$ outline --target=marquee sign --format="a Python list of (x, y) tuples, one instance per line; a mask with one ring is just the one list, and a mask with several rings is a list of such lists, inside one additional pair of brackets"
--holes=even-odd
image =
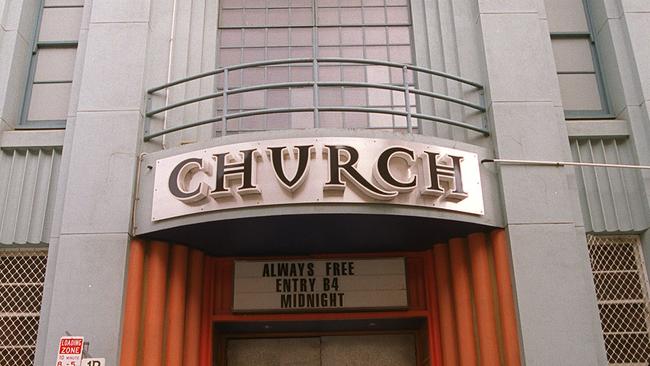
[(418, 206), (483, 215), (483, 205), (478, 158), (476, 154), (459, 150), (407, 141), (376, 139), (327, 137), (329, 138), (299, 138), (288, 140), (270, 140), (221, 146), (181, 154), (156, 161), (152, 210), (152, 220), (155, 221), (192, 214), (241, 207), (311, 203), (379, 203)]
[(404, 258), (384, 258), (380, 259), (341, 259), (290, 261), (235, 261), (233, 312), (283, 312), (362, 309), (399, 309), (408, 307)]

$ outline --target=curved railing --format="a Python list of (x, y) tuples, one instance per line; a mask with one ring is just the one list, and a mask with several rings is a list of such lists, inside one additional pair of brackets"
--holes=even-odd
[[(418, 66), (375, 60), (344, 58), (295, 58), (247, 63), (224, 67), (174, 81), (147, 90), (148, 99), (144, 135), (145, 141), (174, 132), (212, 123), (222, 122), (222, 135), (228, 134), (228, 120), (253, 116), (282, 113), (314, 112), (314, 128), (319, 128), (319, 112), (358, 112), (399, 116), (406, 117), (406, 128), (409, 133), (413, 132), (413, 119), (436, 122), (459, 127), (478, 132), (488, 136), (489, 132), (485, 127), (434, 115), (412, 112), (411, 95), (442, 100), (484, 113), (486, 109), (483, 105), (444, 94), (418, 88), (408, 83), (409, 72), (439, 77), (470, 86), (481, 92), (484, 88), (480, 84), (464, 78)], [(341, 87), (370, 88), (402, 92), (404, 96), (403, 110), (357, 106), (319, 106), (319, 87)], [(263, 90), (296, 88), (313, 87), (313, 107), (264, 108), (228, 113), (228, 96)], [(229, 73), (239, 70), (280, 65), (288, 66), (298, 64), (309, 64), (312, 68), (313, 81), (270, 83), (249, 86), (229, 87)], [(383, 66), (394, 69), (401, 69), (403, 85), (384, 83), (334, 81), (319, 81), (319, 68), (320, 64), (337, 64), (344, 65), (353, 64), (367, 66)], [(222, 113), (213, 117), (162, 129), (155, 132), (151, 131), (151, 119), (163, 113), (195, 103), (222, 97), (223, 103)], [(160, 92), (181, 84), (208, 77), (222, 75), (222, 87), (211, 93), (169, 104), (151, 109), (151, 99)]]

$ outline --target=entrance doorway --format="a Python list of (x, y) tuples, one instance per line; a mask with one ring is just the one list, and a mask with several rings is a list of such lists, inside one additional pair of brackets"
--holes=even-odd
[[(228, 258), (215, 258), (206, 265), (212, 265), (213, 271), (206, 271), (206, 278), (216, 279), (216, 283), (209, 283), (205, 286), (212, 291), (207, 298), (212, 302), (203, 305), (211, 313), (203, 315), (212, 325), (202, 329), (201, 358), (200, 366), (312, 366), (346, 365), (353, 366), (441, 366), (436, 320), (438, 315), (429, 308), (430, 294), (426, 289), (431, 280), (426, 275), (425, 270), (430, 261), (429, 252), (360, 256), (358, 261), (382, 258), (404, 258), (408, 308), (375, 308), (372, 303), (366, 304), (367, 308), (354, 308), (350, 310), (312, 309), (298, 309), (284, 312), (272, 309), (268, 310), (247, 311), (234, 307), (235, 260)], [(311, 263), (321, 259), (315, 256), (309, 259)], [(351, 258), (332, 255), (327, 258)], [(341, 291), (350, 291), (354, 292), (350, 287)]]
[(233, 338), (226, 340), (226, 366), (338, 366), (342, 365), (355, 366), (417, 366), (416, 334), (412, 333), (399, 333), (397, 334), (336, 335), (311, 336), (296, 338)]

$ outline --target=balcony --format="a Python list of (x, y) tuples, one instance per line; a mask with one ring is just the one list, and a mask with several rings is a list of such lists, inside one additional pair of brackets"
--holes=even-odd
[[(440, 124), (457, 127), (484, 136), (490, 135), (485, 125), (483, 94), (483, 86), (471, 80), (413, 65), (374, 60), (341, 58), (300, 58), (265, 61), (234, 65), (187, 77), (152, 88), (147, 91), (147, 101), (144, 140), (148, 141), (201, 127), (201, 135), (208, 131), (210, 138), (256, 131), (320, 128), (345, 128), (390, 130), (408, 134), (422, 134), (428, 124)], [(274, 80), (271, 74), (283, 73), (287, 75), (284, 80)], [(451, 114), (446, 111), (454, 107), (461, 112)], [(433, 90), (439, 85), (443, 91)], [(184, 89), (175, 92), (176, 87)], [(462, 117), (453, 119), (450, 115)]]

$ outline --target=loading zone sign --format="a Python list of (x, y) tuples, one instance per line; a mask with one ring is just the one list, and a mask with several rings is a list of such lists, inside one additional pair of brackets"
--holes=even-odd
[(56, 366), (82, 366), (82, 361), (83, 345), (84, 339), (83, 337), (65, 336), (60, 339), (58, 350), (58, 354), (57, 359)]

